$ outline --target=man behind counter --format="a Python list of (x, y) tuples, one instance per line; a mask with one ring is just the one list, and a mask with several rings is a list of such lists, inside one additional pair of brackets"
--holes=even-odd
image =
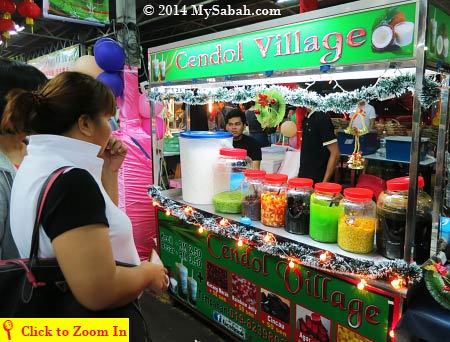
[(330, 182), (334, 175), (336, 165), (340, 158), (340, 154), (336, 137), (334, 133), (334, 128), (330, 118), (326, 113), (318, 111), (314, 111), (314, 109), (308, 108), (308, 115), (303, 119), (302, 126), (302, 139), (299, 176), (313, 179), (315, 183), (318, 182)]
[(247, 155), (252, 159), (253, 163), (253, 169), (259, 169), (262, 157), (261, 146), (256, 140), (251, 137), (247, 135), (243, 134), (246, 124), (246, 119), (245, 114), (239, 109), (232, 109), (225, 117), (225, 125), (226, 131), (232, 133), (233, 137), (233, 147), (247, 150)]

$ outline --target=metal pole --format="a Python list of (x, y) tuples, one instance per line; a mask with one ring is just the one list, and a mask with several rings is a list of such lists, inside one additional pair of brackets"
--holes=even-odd
[(118, 0), (116, 3), (116, 10), (117, 34), (117, 38), (122, 47), (124, 48), (126, 57), (126, 64), (130, 66), (135, 66), (139, 68), (140, 64), (140, 48), (136, 31), (136, 0)]
[(408, 201), (405, 233), (404, 260), (411, 263), (411, 257), (414, 253), (415, 228), (416, 224), (417, 194), (417, 181), (419, 165), (420, 142), (421, 130), (421, 104), (419, 98), (422, 91), (425, 68), (425, 53), (427, 13), (428, 11), (427, 0), (417, 0), (416, 22), (418, 25), (417, 33), (416, 56), (416, 68), (415, 93), (413, 105), (411, 155), (410, 161), (409, 174), (410, 179), (408, 193)]
[[(448, 123), (449, 89), (444, 87), (441, 91), (441, 102), (440, 119), (438, 131), (438, 138), (436, 150), (436, 162), (435, 181), (433, 205), (432, 222), (432, 236), (437, 237), (440, 223), (440, 215), (442, 211), (442, 206), (444, 194), (443, 186), (444, 182), (445, 166), (446, 139), (447, 127)], [(437, 245), (431, 247), (437, 249)]]

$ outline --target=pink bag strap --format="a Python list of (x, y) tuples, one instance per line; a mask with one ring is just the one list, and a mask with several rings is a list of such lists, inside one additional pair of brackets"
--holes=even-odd
[(41, 218), (43, 208), (49, 191), (51, 187), (59, 176), (71, 167), (67, 166), (64, 166), (57, 169), (50, 174), (44, 183), (38, 198), (37, 205), (36, 217), (33, 230), (31, 245), (30, 254), (29, 258), (31, 262), (38, 260), (39, 240), (39, 229)]

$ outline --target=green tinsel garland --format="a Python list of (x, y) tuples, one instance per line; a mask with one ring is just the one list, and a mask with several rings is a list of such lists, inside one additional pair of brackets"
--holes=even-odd
[(185, 206), (166, 197), (161, 194), (161, 188), (157, 186), (150, 186), (148, 189), (149, 196), (154, 200), (159, 202), (160, 207), (170, 210), (170, 214), (190, 224), (201, 226), (207, 231), (232, 239), (241, 240), (262, 252), (275, 256), (288, 259), (293, 258), (306, 266), (325, 271), (353, 276), (358, 276), (370, 279), (379, 279), (388, 280), (393, 277), (401, 277), (408, 283), (418, 282), (422, 277), (422, 269), (415, 263), (409, 264), (402, 260), (377, 261), (352, 258), (343, 256), (327, 251), (328, 258), (326, 262), (320, 261), (320, 255), (325, 251), (306, 245), (288, 240), (267, 244), (264, 240), (264, 231), (258, 230), (236, 223), (231, 223), (225, 226), (219, 224), (221, 217), (194, 209), (188, 215), (184, 210)]
[[(244, 103), (253, 100), (258, 92), (273, 90), (279, 91), (284, 97), (286, 104), (294, 106), (313, 107), (317, 110), (326, 111), (333, 111), (339, 113), (350, 112), (356, 108), (357, 102), (361, 99), (371, 100), (376, 99), (381, 101), (398, 97), (408, 91), (414, 92), (415, 82), (415, 75), (411, 74), (407, 74), (388, 78), (380, 78), (374, 86), (366, 87), (347, 92), (332, 93), (325, 96), (322, 96), (315, 92), (300, 88), (295, 89), (291, 89), (281, 86), (275, 86), (267, 87), (263, 86), (247, 87), (237, 87), (232, 89), (224, 88), (220, 88), (213, 90), (206, 90), (200, 89), (196, 94), (194, 91), (183, 89), (179, 91), (169, 90), (166, 92), (160, 92), (154, 88), (150, 89), (148, 93), (149, 100), (161, 102), (160, 101), (172, 98), (176, 101), (183, 102), (193, 105), (202, 105), (207, 103), (209, 99), (235, 103)], [(423, 88), (421, 92), (418, 96), (422, 105), (425, 109), (429, 107), (439, 100), (440, 90), (440, 84), (427, 77), (424, 80)]]

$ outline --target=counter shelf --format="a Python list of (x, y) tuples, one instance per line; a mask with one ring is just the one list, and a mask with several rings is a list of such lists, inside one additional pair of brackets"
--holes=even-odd
[[(289, 233), (282, 228), (272, 228), (264, 226), (259, 222), (248, 225), (240, 223), (240, 215), (215, 213), (212, 205), (193, 205), (183, 202), (180, 189), (172, 189), (161, 192), (153, 186), (148, 191), (157, 205), (159, 252), (171, 278), (169, 289), (171, 296), (233, 336), (245, 341), (265, 339), (275, 341), (300, 341), (299, 336), (312, 342), (310, 333), (303, 331), (307, 320), (319, 317), (327, 331), (330, 341), (337, 341), (336, 337), (342, 334), (352, 333), (363, 341), (383, 341), (400, 317), (407, 288), (394, 289), (388, 281), (369, 279), (368, 273), (376, 275), (378, 265), (383, 263), (383, 270), (389, 274), (388, 266), (396, 263), (375, 254), (357, 255), (342, 250), (335, 244), (318, 243), (307, 236), (301, 236)], [(409, 272), (413, 267), (400, 260), (401, 267), (407, 267)], [(320, 255), (325, 253), (329, 258), (324, 263), (320, 259)], [(270, 243), (263, 243), (266, 234), (272, 239)], [(218, 224), (224, 218), (228, 219), (222, 227)], [(373, 273), (367, 272), (371, 264)]]

